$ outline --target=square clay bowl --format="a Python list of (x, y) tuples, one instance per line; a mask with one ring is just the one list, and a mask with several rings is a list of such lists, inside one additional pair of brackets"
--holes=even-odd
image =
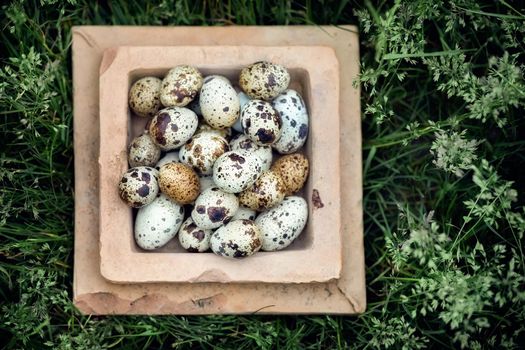
[[(325, 282), (339, 278), (342, 264), (340, 188), (339, 68), (338, 61), (333, 48), (320, 46), (189, 46), (167, 47), (121, 46), (105, 50), (100, 69), (100, 141), (99, 166), (100, 222), (100, 266), (102, 276), (113, 283), (184, 282), (243, 282), (292, 283)], [(310, 162), (310, 174), (303, 193), (322, 193), (322, 204), (317, 196), (305, 196), (309, 206), (308, 223), (300, 238), (284, 250), (276, 252), (259, 252), (253, 256), (239, 260), (229, 260), (210, 253), (189, 253), (180, 248), (177, 238), (158, 251), (143, 251), (135, 244), (133, 236), (133, 211), (120, 200), (117, 187), (122, 174), (128, 169), (127, 146), (132, 138), (142, 133), (146, 119), (131, 116), (128, 106), (128, 91), (134, 81), (148, 75), (163, 77), (172, 66), (190, 64), (198, 68), (204, 75), (222, 74), (236, 84), (241, 68), (262, 59), (286, 66), (291, 74), (291, 87), (301, 92), (309, 111), (310, 131), (307, 142), (303, 150)], [(324, 210), (314, 210), (322, 205)]]
[[(359, 73), (359, 38), (356, 26), (344, 25), (340, 26), (242, 26), (179, 27), (175, 26), (150, 27), (128, 26), (77, 26), (72, 29), (72, 62), (73, 74), (75, 177), (75, 235), (73, 292), (74, 304), (82, 314), (97, 315), (160, 315), (249, 314), (354, 314), (366, 311), (365, 265), (363, 236), (362, 174), (360, 88), (352, 84)], [(241, 46), (249, 44), (259, 46), (325, 46), (333, 48), (339, 61), (339, 88), (340, 144), (340, 170), (340, 185), (329, 179), (333, 185), (340, 186), (342, 249), (342, 269), (339, 278), (325, 282), (299, 283), (216, 283), (212, 282), (194, 283), (113, 283), (101, 276), (99, 242), (100, 236), (99, 139), (100, 106), (99, 71), (103, 56), (107, 49), (120, 46), (157, 46), (169, 48), (175, 46)], [(315, 211), (324, 212), (328, 205), (322, 190), (306, 194), (320, 199), (326, 206), (314, 206)]]

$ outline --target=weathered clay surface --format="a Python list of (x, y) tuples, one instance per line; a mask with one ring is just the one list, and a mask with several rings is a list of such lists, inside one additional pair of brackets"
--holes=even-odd
[[(125, 46), (109, 50), (110, 60), (104, 58), (100, 78), (100, 146), (99, 161), (101, 274), (108, 280), (115, 283), (158, 282), (255, 282), (288, 283), (323, 282), (339, 278), (341, 267), (341, 242), (339, 173), (339, 65), (333, 49), (325, 46), (262, 47), (246, 46), (188, 46), (184, 47), (134, 46)], [(140, 69), (148, 75), (155, 70), (167, 71), (173, 66), (190, 62), (203, 71), (209, 69), (234, 81), (243, 67), (260, 60), (266, 60), (280, 63), (292, 72), (292, 81), (303, 94), (312, 116), (310, 133), (304, 151), (312, 164), (306, 188), (307, 193), (316, 187), (322, 195), (326, 204), (322, 211), (313, 211), (303, 234), (310, 244), (297, 249), (287, 249), (277, 253), (260, 253), (242, 261), (229, 261), (211, 253), (203, 254), (144, 252), (134, 246), (132, 228), (132, 212), (115, 193), (115, 185), (128, 164), (120, 157), (127, 152), (128, 140), (134, 136), (126, 132), (133, 121), (128, 115), (128, 90), (135, 71)], [(209, 269), (221, 271), (223, 279), (213, 275), (207, 279)], [(260, 203), (251, 208), (260, 210), (266, 207)], [(159, 183), (163, 187), (162, 168)]]
[[(323, 27), (273, 27), (183, 28), (77, 27), (73, 29), (74, 109), (75, 117), (74, 122), (76, 183), (74, 297), (76, 306), (84, 313), (99, 314), (203, 314), (226, 313), (359, 313), (366, 308), (364, 268), (362, 213), (361, 147), (359, 90), (352, 88), (352, 81), (358, 74), (358, 39), (353, 26), (343, 28)], [(342, 247), (342, 270), (339, 278), (329, 282), (292, 284), (282, 283), (177, 283), (176, 288), (170, 283), (149, 284), (145, 283), (121, 284), (110, 283), (100, 274), (99, 232), (108, 227), (99, 224), (100, 207), (98, 166), (95, 160), (99, 157), (99, 106), (98, 71), (104, 72), (111, 68), (120, 50), (108, 51), (102, 63), (102, 52), (111, 47), (129, 45), (156, 45), (160, 46), (193, 45), (238, 45), (244, 43), (255, 45), (316, 45), (333, 47), (339, 60), (346, 63), (340, 66), (340, 98), (339, 102), (341, 127), (341, 179)], [(313, 216), (328, 212), (327, 208), (333, 204), (326, 194), (325, 188), (319, 184), (304, 191), (311, 204), (310, 211)], [(221, 269), (208, 269), (190, 281), (227, 281), (232, 279)], [(125, 169), (126, 154), (119, 147), (110, 160), (111, 166), (121, 170)], [(294, 251), (306, 250), (316, 240), (306, 235), (289, 247)], [(125, 224), (115, 235), (128, 237), (127, 249), (136, 251)], [(112, 134), (127, 137), (127, 126), (116, 122)], [(137, 135), (143, 130), (145, 121), (131, 124), (132, 135)], [(115, 206), (105, 208), (104, 214), (117, 214), (122, 208)], [(334, 186), (334, 175), (324, 178), (325, 183)], [(316, 142), (307, 146), (307, 151), (323, 146)], [(309, 90), (312, 80), (302, 82)], [(161, 75), (163, 71), (155, 70), (150, 73)], [(311, 113), (312, 121), (318, 116)], [(127, 271), (134, 270), (131, 263)], [(131, 219), (127, 225), (131, 229)]]

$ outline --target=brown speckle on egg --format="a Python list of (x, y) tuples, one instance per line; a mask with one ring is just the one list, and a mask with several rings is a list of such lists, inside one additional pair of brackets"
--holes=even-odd
[(133, 112), (139, 116), (144, 117), (152, 117), (158, 111), (161, 106), (160, 100), (161, 80), (155, 77), (144, 77), (144, 78), (137, 80), (130, 89), (129, 94), (129, 105)]
[(239, 84), (245, 93), (252, 98), (261, 99), (268, 101), (273, 99), (288, 87), (290, 80), (290, 76), (286, 68), (280, 65), (269, 62), (261, 61), (244, 68), (241, 71), (239, 79)]
[(171, 69), (162, 81), (160, 93), (160, 100), (164, 106), (176, 106), (183, 107), (190, 103), (197, 95), (203, 83), (203, 78), (201, 73), (194, 67), (187, 65), (181, 65)]
[(284, 156), (277, 160), (273, 165), (271, 169), (272, 170), (280, 175), (284, 182), (286, 189), (286, 194), (290, 195), (299, 191), (304, 185), (308, 176), (309, 168), (309, 163), (307, 158), (301, 154), (297, 153)]
[(154, 141), (162, 150), (167, 151), (178, 148), (191, 138), (196, 130), (198, 125), (198, 117), (194, 112), (186, 108), (180, 107), (168, 107), (159, 111), (157, 115), (153, 118), (149, 127), (149, 133)]
[(206, 175), (212, 174), (214, 163), (221, 155), (229, 150), (228, 142), (222, 137), (210, 132), (203, 132), (194, 136), (191, 141), (182, 147), (179, 154), (180, 161), (185, 164), (193, 167), (199, 174)]
[(238, 198), (233, 194), (227, 193), (216, 187), (211, 187), (202, 192), (196, 200), (195, 203), (195, 207), (191, 214), (194, 222), (199, 227), (205, 229), (214, 229), (224, 224), (230, 220), (238, 209)]
[(282, 122), (281, 117), (278, 112), (274, 109), (270, 103), (260, 100), (252, 100), (247, 102), (241, 113), (241, 123), (244, 133), (254, 142), (259, 145), (270, 145), (278, 141), (282, 132)]
[(161, 153), (160, 149), (151, 138), (149, 134), (144, 134), (137, 137), (131, 142), (128, 152), (128, 160), (129, 164), (133, 167), (142, 166), (154, 166), (158, 161), (160, 157)]
[(205, 79), (200, 94), (200, 108), (203, 117), (206, 122), (213, 127), (219, 129), (227, 128), (233, 125), (239, 116), (240, 106), (240, 102), (236, 92), (227, 78), (220, 76), (210, 76)]
[(148, 167), (141, 166), (132, 168), (125, 172), (122, 177), (119, 184), (119, 195), (122, 200), (131, 207), (138, 208), (142, 207), (152, 202), (158, 194), (159, 188), (156, 175), (157, 170)]
[(253, 185), (240, 194), (239, 199), (240, 204), (251, 209), (258, 211), (262, 211), (278, 204), (283, 200), (286, 192), (285, 184), (279, 174), (270, 170), (262, 173), (262, 174)]
[(197, 226), (190, 216), (182, 225), (179, 231), (178, 236), (181, 246), (189, 252), (193, 253), (204, 252), (209, 249), (209, 245), (210, 239), (212, 232), (211, 230), (203, 229)]
[(229, 258), (244, 258), (252, 255), (260, 249), (262, 245), (261, 235), (259, 227), (251, 220), (246, 220), (242, 219), (233, 221), (217, 229), (212, 235), (210, 241), (210, 245), (213, 252), (218, 255)]
[(197, 174), (189, 167), (183, 164), (177, 163), (169, 163), (164, 165), (160, 169), (159, 185), (161, 191), (174, 201), (180, 204), (188, 204), (193, 202), (199, 194), (200, 190), (200, 183)]

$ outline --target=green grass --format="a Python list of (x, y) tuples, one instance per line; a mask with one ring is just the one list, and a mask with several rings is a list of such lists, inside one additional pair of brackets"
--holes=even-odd
[[(157, 1), (146, 4), (139, 1), (22, 1), (1, 4), (0, 135), (0, 341), (5, 349), (208, 348), (268, 349), (385, 348), (525, 348), (525, 260), (523, 235), (525, 228), (524, 200), (525, 196), (525, 80), (525, 5), (523, 1), (423, 0), (367, 2), (345, 1)], [(281, 317), (259, 316), (165, 317), (88, 317), (80, 315), (71, 304), (73, 221), (73, 173), (71, 82), (71, 26), (83, 24), (178, 25), (280, 24), (337, 24), (342, 22), (361, 25), (364, 196), (368, 310), (360, 317)]]

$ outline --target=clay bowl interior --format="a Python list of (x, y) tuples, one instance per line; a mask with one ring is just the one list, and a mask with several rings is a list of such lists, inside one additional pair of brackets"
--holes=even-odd
[[(308, 110), (310, 110), (309, 102), (310, 96), (310, 82), (308, 72), (304, 69), (297, 68), (289, 70), (291, 78), (289, 88), (297, 91), (303, 98)], [(161, 248), (153, 251), (146, 251), (137, 246), (132, 235), (130, 235), (131, 245), (133, 251), (137, 253), (145, 253), (149, 254), (162, 253), (176, 253), (193, 254), (188, 252), (182, 248), (176, 237)], [(144, 118), (136, 115), (128, 108), (128, 145), (133, 138), (140, 135), (144, 132), (147, 121), (151, 118)], [(238, 78), (240, 74), (241, 68), (225, 68), (219, 69), (203, 68), (196, 66), (200, 70), (204, 77), (212, 74), (225, 76), (231, 81), (234, 87), (238, 88)], [(286, 250), (306, 250), (311, 247), (313, 240), (313, 233), (308, 222), (301, 234)], [(139, 79), (146, 76), (155, 76), (161, 79), (166, 75), (167, 69), (138, 69), (129, 72), (129, 88), (131, 88), (132, 84)], [(311, 198), (307, 198), (306, 193), (312, 193), (311, 183), (308, 179), (304, 187), (295, 195), (303, 197), (306, 201), (311, 201)], [(306, 143), (299, 151), (308, 158), (312, 150), (312, 145), (311, 138), (308, 137)], [(131, 220), (133, 225), (136, 215), (137, 209), (130, 209), (132, 212)], [(281, 155), (274, 151), (273, 154), (273, 162), (278, 159)], [(186, 218), (190, 215), (191, 206), (186, 206)], [(258, 254), (277, 254), (259, 251)], [(200, 254), (214, 254), (210, 251)], [(315, 165), (310, 163), (310, 167)], [(165, 153), (163, 151), (161, 158)]]
[[(250, 282), (285, 283), (322, 282), (338, 278), (341, 270), (342, 245), (341, 240), (339, 126), (339, 97), (338, 62), (333, 49), (324, 47), (119, 47), (106, 50), (101, 65), (99, 82), (100, 86), (100, 146), (99, 163), (100, 223), (100, 260), (102, 276), (113, 283), (156, 282)], [(191, 63), (205, 75), (216, 74), (227, 76), (235, 87), (242, 67), (262, 59), (283, 64), (291, 73), (290, 88), (297, 90), (302, 96), (309, 111), (310, 121), (307, 142), (301, 150), (309, 159), (310, 167), (308, 180), (299, 195), (307, 201), (309, 208), (308, 222), (302, 233), (289, 247), (277, 252), (259, 252), (249, 258), (238, 260), (225, 259), (212, 253), (190, 253), (183, 250), (176, 237), (159, 250), (145, 251), (136, 245), (133, 233), (135, 210), (128, 207), (119, 199), (117, 187), (121, 174), (129, 168), (127, 161), (127, 148), (132, 139), (143, 132), (148, 119), (133, 115), (128, 106), (128, 91), (135, 81), (145, 76), (163, 77), (172, 66)], [(315, 189), (321, 194), (324, 206), (314, 203), (312, 197)], [(191, 212), (187, 207), (186, 216)], [(312, 58), (305, 62), (304, 57)]]

